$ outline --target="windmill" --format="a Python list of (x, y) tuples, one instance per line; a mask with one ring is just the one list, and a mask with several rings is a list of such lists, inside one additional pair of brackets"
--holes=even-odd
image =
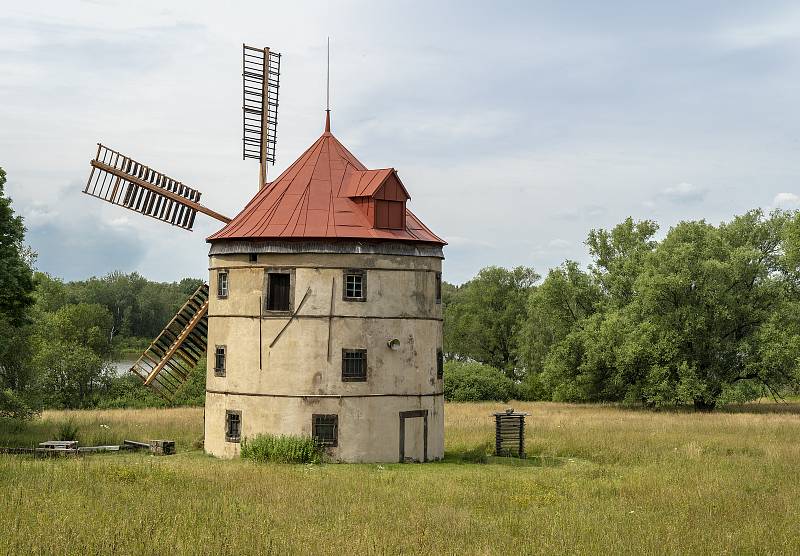
[[(91, 170), (84, 193), (191, 232), (198, 212), (226, 224), (232, 219), (201, 204), (201, 192), (132, 158), (99, 143), (96, 154), (90, 163)], [(171, 399), (207, 350), (208, 326), (208, 286), (204, 283), (191, 296), (130, 369), (145, 385), (167, 400)], [(243, 159), (257, 159), (259, 163), (259, 190), (266, 185), (268, 163), (275, 164), (281, 55), (269, 48), (257, 48), (243, 44), (242, 59), (243, 96), (242, 101), (243, 129)]]

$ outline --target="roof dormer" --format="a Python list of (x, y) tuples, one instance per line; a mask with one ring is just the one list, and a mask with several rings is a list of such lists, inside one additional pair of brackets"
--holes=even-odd
[(367, 217), (374, 228), (381, 229), (401, 230), (405, 229), (406, 203), (410, 196), (393, 168), (375, 170), (365, 170), (354, 173), (346, 185), (346, 190), (345, 194), (353, 200)]

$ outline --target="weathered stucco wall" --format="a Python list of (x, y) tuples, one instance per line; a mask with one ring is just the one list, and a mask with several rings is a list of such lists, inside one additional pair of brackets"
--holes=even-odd
[[(225, 410), (241, 410), (243, 438), (262, 433), (285, 434), (311, 434), (312, 414), (338, 414), (338, 447), (329, 449), (332, 457), (342, 461), (399, 461), (400, 411), (428, 410), (428, 460), (443, 457), (443, 412), (442, 381), (437, 378), (437, 351), (442, 345), (442, 306), (436, 302), (436, 273), (441, 272), (441, 258), (363, 254), (260, 254), (253, 264), (246, 255), (216, 255), (210, 258), (209, 352), (206, 405), (205, 451), (224, 458), (238, 455), (239, 444), (225, 441)], [(266, 271), (276, 267), (294, 269), (294, 309), (307, 297), (299, 312), (270, 349), (270, 345), (290, 319), (286, 314), (273, 315), (262, 312)], [(342, 353), (343, 349), (367, 349), (367, 382), (342, 382)], [(367, 300), (363, 302), (342, 300), (344, 269), (366, 270)], [(405, 419), (405, 456), (422, 459), (423, 418)], [(213, 356), (215, 345), (226, 345), (226, 376), (215, 377)], [(228, 271), (229, 293), (226, 299), (216, 297), (218, 270)], [(393, 351), (386, 343), (396, 337), (400, 347)]]

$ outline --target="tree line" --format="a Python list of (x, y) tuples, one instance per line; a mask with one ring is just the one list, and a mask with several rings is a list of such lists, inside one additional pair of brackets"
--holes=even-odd
[[(137, 378), (130, 375), (118, 376), (109, 362), (114, 359), (137, 356), (159, 332), (185, 301), (204, 281), (188, 278), (176, 283), (160, 283), (147, 280), (136, 273), (126, 274), (115, 272), (103, 277), (67, 283), (34, 270), (35, 255), (24, 243), (25, 228), (21, 217), (14, 213), (10, 199), (3, 193), (7, 175), (0, 167), (0, 416), (27, 417), (44, 408), (70, 408), (163, 403), (141, 387)], [(194, 377), (180, 397), (182, 401), (195, 401), (202, 397), (198, 383), (205, 382), (203, 378)]]
[[(498, 400), (519, 399), (582, 402), (622, 402), (656, 408), (688, 405), (707, 411), (722, 403), (797, 392), (800, 379), (800, 212), (754, 210), (719, 225), (688, 220), (670, 228), (659, 240), (656, 222), (628, 219), (609, 230), (591, 230), (585, 243), (591, 261), (585, 268), (569, 259), (542, 277), (530, 268), (486, 267), (462, 286), (443, 283), (445, 374), (445, 397), (451, 400)], [(116, 376), (108, 362), (114, 358), (138, 356), (203, 280), (189, 278), (173, 283), (150, 282), (138, 274), (112, 273), (104, 277), (67, 283), (34, 270), (35, 255), (24, 244), (24, 225), (4, 194), (5, 174), (0, 167), (0, 416), (26, 416), (46, 407), (105, 407), (162, 404), (131, 375)], [(202, 403), (205, 377), (202, 365), (177, 397), (180, 403)]]
[[(753, 210), (716, 226), (703, 220), (679, 222), (657, 240), (658, 225), (654, 221), (628, 219), (609, 230), (591, 230), (585, 242), (591, 262), (586, 269), (569, 259), (542, 278), (532, 268), (486, 268), (462, 286), (443, 286), (445, 352), (451, 374), (456, 368), (460, 378), (445, 388), (452, 399), (468, 399), (478, 393), (489, 399), (519, 398), (576, 402), (621, 402), (657, 408), (689, 405), (698, 410), (710, 410), (722, 403), (796, 393), (800, 380), (800, 216), (797, 212)], [(480, 375), (479, 388), (469, 381), (472, 374)], [(492, 398), (490, 382), (502, 392)], [(465, 362), (475, 372), (464, 374)]]

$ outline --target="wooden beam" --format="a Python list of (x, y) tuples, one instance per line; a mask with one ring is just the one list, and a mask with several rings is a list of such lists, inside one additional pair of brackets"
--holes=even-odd
[(335, 287), (335, 276), (332, 280), (332, 288), (331, 293), (330, 308), (328, 318), (328, 331), (327, 354), (327, 361), (330, 362), (331, 360), (332, 328), (332, 322), (334, 310), (334, 299), (336, 290)]
[(97, 168), (118, 177), (126, 180), (175, 201), (196, 211), (200, 212), (227, 224), (231, 219), (212, 210), (202, 205), (166, 189), (159, 187), (130, 174), (128, 174), (106, 164), (93, 159), (90, 163), (93, 168)]
[(287, 322), (284, 326), (276, 336), (269, 346), (270, 349), (275, 345), (284, 332), (293, 321), (306, 301), (312, 290), (309, 286), (307, 290), (297, 308), (292, 314)]
[(268, 115), (269, 111), (268, 100), (269, 60), (269, 54), (270, 50), (268, 47), (263, 49), (263, 70), (262, 93), (261, 137), (260, 150), (259, 185), (259, 190), (266, 186), (267, 172), (267, 153)]

